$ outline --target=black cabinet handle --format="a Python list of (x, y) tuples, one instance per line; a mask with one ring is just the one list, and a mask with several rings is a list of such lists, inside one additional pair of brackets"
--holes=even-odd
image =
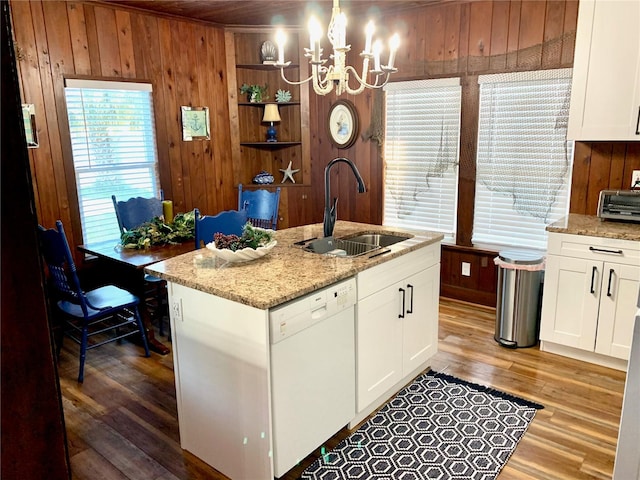
[(621, 255), (623, 254), (623, 250), (613, 250), (597, 248), (590, 245), (589, 250), (593, 252), (607, 253)]
[(413, 313), (413, 305), (414, 289), (413, 285), (409, 284), (407, 284), (407, 288), (409, 288), (411, 293), (410, 296), (410, 305), (409, 310), (407, 310), (408, 315)]
[(590, 293), (593, 294), (595, 293), (594, 287), (595, 279), (595, 275), (597, 271), (597, 267), (593, 265), (592, 270), (591, 285), (590, 289)]
[(405, 318), (405, 314), (404, 316), (405, 310), (405, 289), (401, 288), (399, 288), (399, 291), (402, 292), (402, 307), (401, 312), (398, 316), (398, 318)]
[(610, 297), (612, 296), (611, 290), (612, 278), (614, 273), (614, 269), (610, 269), (609, 275), (607, 292), (607, 296)]
[(636, 127), (636, 131), (635, 133), (636, 135), (640, 135), (640, 106), (638, 109), (638, 115)]

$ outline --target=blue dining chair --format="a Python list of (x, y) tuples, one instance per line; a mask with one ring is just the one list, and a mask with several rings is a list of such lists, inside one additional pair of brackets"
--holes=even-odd
[(275, 193), (265, 189), (249, 190), (244, 190), (242, 184), (238, 184), (238, 210), (247, 210), (248, 221), (254, 226), (263, 228), (276, 230), (278, 216), (281, 188), (277, 187)]
[[(103, 286), (86, 292), (82, 289), (64, 230), (62, 222), (58, 220), (55, 229), (46, 229), (39, 225), (38, 229), (42, 254), (48, 269), (51, 282), (56, 295), (56, 307), (60, 314), (64, 324), (64, 334), (72, 339), (80, 345), (79, 371), (78, 382), (82, 383), (84, 379), (84, 368), (87, 351), (113, 341), (133, 335), (141, 335), (146, 357), (150, 355), (145, 331), (138, 308), (139, 299), (128, 291), (112, 285)], [(95, 335), (100, 335), (94, 343), (89, 340)], [(62, 345), (62, 339), (57, 346), (58, 353)]]
[[(112, 199), (121, 235), (129, 230), (136, 228), (145, 223), (150, 221), (155, 217), (159, 217), (163, 215), (162, 200), (163, 196), (161, 192), (161, 198), (132, 197), (125, 201), (118, 201), (115, 195), (112, 195)], [(149, 274), (145, 274), (144, 279), (146, 283), (145, 296), (144, 302), (151, 318), (157, 322), (159, 329), (159, 334), (164, 336), (164, 318), (169, 316), (168, 311), (168, 298), (166, 289), (167, 287), (166, 282), (160, 278)]]
[(159, 217), (163, 215), (162, 199), (155, 198), (133, 197), (125, 201), (118, 201), (115, 195), (111, 195), (119, 227), (121, 233), (138, 227), (144, 223), (150, 221), (155, 217)]
[(214, 216), (201, 216), (199, 210), (195, 208), (195, 248), (198, 249), (207, 244), (214, 241), (214, 234), (218, 232), (228, 235), (235, 234), (241, 237), (244, 226), (247, 222), (247, 215), (245, 210), (233, 210), (223, 211)]

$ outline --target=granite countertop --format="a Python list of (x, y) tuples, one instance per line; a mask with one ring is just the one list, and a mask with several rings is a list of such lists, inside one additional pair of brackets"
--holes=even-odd
[(640, 241), (640, 224), (636, 223), (628, 223), (616, 221), (603, 220), (596, 216), (576, 214), (569, 214), (568, 216), (559, 221), (547, 226), (546, 230), (551, 232), (617, 239), (625, 240)]
[(367, 254), (357, 257), (338, 257), (307, 252), (299, 246), (293, 246), (294, 242), (323, 236), (323, 224), (308, 225), (276, 231), (277, 245), (265, 256), (254, 261), (243, 263), (227, 263), (215, 256), (213, 252), (205, 248), (187, 253), (149, 266), (144, 271), (169, 281), (260, 309), (267, 309), (347, 278), (351, 277), (364, 270), (398, 257), (404, 254), (442, 240), (443, 234), (431, 232), (406, 230), (398, 228), (342, 221), (337, 221), (334, 232), (335, 238), (356, 233), (374, 233), (379, 232), (412, 233), (414, 237), (388, 247), (389, 253), (372, 258)]

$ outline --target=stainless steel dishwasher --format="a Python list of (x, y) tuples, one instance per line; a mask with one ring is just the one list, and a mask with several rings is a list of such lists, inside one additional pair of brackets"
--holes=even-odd
[(270, 313), (271, 370), (273, 445), (274, 475), (279, 478), (349, 422), (355, 415), (355, 322), (356, 284), (355, 279), (349, 279), (274, 308)]

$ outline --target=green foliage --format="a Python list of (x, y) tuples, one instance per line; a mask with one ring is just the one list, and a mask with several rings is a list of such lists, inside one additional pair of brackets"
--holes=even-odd
[(264, 86), (258, 85), (250, 85), (245, 83), (240, 86), (240, 93), (248, 95), (248, 102), (262, 102), (270, 97), (266, 94), (268, 86), (266, 83)]
[(150, 221), (137, 228), (127, 231), (121, 235), (121, 243), (125, 248), (136, 249), (142, 249), (157, 245), (175, 244), (194, 239), (195, 221), (195, 215), (193, 210), (192, 212), (179, 213), (175, 216), (173, 222), (169, 223), (165, 223), (160, 217), (155, 217)]
[(276, 102), (281, 103), (283, 103), (291, 101), (292, 97), (291, 93), (287, 90), (278, 89), (275, 96)]
[(248, 247), (256, 249), (260, 246), (264, 246), (273, 240), (273, 232), (264, 229), (253, 227), (248, 221), (243, 228), (243, 233), (241, 237), (241, 241), (244, 245), (245, 248)]
[(216, 248), (221, 249), (225, 248), (234, 251), (246, 248), (258, 249), (258, 247), (265, 246), (273, 240), (273, 232), (269, 230), (254, 227), (249, 221), (244, 225), (242, 234), (239, 238), (237, 235), (226, 235), (218, 232), (214, 235), (214, 239)]

